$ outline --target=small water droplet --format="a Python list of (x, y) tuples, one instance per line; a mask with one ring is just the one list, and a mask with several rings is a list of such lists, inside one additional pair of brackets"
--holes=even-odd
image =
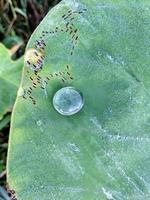
[(44, 186), (42, 185), (39, 187), (42, 189), (44, 189)]
[(25, 63), (27, 66), (28, 67), (33, 71), (40, 71), (42, 69), (44, 62), (44, 60), (43, 53), (36, 50), (37, 49), (32, 48), (30, 49), (28, 49), (25, 54)]
[(18, 90), (17, 94), (20, 98), (21, 97), (25, 95), (25, 91), (21, 86)]
[(74, 88), (72, 87), (64, 87), (56, 92), (53, 98), (53, 105), (54, 107), (57, 111), (59, 113), (62, 115), (69, 116), (74, 114), (80, 111), (82, 108), (84, 104), (83, 97), (81, 93)]
[(42, 121), (40, 120), (38, 120), (37, 123), (38, 126), (41, 126), (42, 125)]

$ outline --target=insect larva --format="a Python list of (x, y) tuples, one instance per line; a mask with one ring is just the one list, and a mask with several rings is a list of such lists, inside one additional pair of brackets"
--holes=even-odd
[(27, 92), (27, 94), (31, 95), (29, 94), (33, 93), (29, 90)]
[(66, 80), (68, 80), (64, 77), (63, 75), (63, 79)]
[(35, 50), (34, 54), (38, 57), (39, 56), (37, 52)]
[(57, 27), (54, 29), (58, 31), (60, 29)]
[(76, 41), (78, 38), (78, 36), (76, 36), (75, 39)]
[(67, 64), (66, 68), (69, 70), (69, 66)]
[(29, 77), (32, 82), (33, 80), (33, 78), (31, 76)]
[(44, 61), (39, 59), (37, 62), (37, 63), (42, 64), (43, 62)]
[(31, 65), (29, 64), (31, 64), (27, 59), (27, 64)]
[(65, 14), (61, 17), (64, 18), (66, 15)]
[(36, 70), (36, 65), (34, 64), (33, 65), (33, 66)]
[(79, 30), (77, 29), (75, 29), (74, 32), (75, 33)]
[(36, 81), (39, 83), (41, 83), (41, 81), (39, 80)]
[(25, 99), (28, 99), (23, 95), (22, 97)]
[(37, 80), (39, 80), (40, 82), (41, 78), (40, 76), (39, 76), (37, 76)]
[(34, 88), (28, 87), (30, 88), (26, 91), (28, 91), (32, 92), (32, 89)]
[(66, 25), (67, 29), (69, 25), (69, 22), (67, 22)]
[(72, 39), (77, 35), (73, 34), (72, 37)]
[(70, 15), (71, 17), (72, 13), (69, 13), (65, 18), (64, 16), (64, 20), (66, 20)]
[(78, 14), (82, 14), (83, 12), (84, 11), (79, 11)]
[(44, 83), (48, 84), (49, 83), (45, 80), (44, 79)]

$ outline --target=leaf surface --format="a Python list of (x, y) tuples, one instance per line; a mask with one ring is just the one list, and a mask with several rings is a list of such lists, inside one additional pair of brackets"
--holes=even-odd
[[(149, 57), (150, 51), (149, 45), (150, 31), (150, 5), (148, 1), (123, 1), (83, 0), (77, 1), (67, 0), (62, 2), (50, 11), (32, 35), (27, 47), (28, 52), (36, 48), (38, 56), (27, 57), (30, 65), (25, 64), (20, 90), (13, 113), (8, 158), (8, 180), (10, 187), (14, 189), (19, 200), (35, 200), (39, 199), (46, 200), (104, 200), (108, 199), (123, 200), (133, 200), (150, 199), (150, 193), (149, 185), (150, 175), (150, 98), (149, 94), (150, 86), (150, 61)], [(53, 95), (64, 86), (71, 86), (82, 92), (85, 101), (83, 109), (77, 114), (70, 116), (61, 116), (53, 107)], [(36, 73), (31, 69), (39, 69), (38, 60), (45, 56), (43, 68)], [(41, 38), (46, 44), (43, 51), (37, 44), (36, 40), (41, 43)]]

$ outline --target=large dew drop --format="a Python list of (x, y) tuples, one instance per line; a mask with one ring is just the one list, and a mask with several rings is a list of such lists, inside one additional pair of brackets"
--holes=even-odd
[(74, 88), (72, 87), (64, 87), (56, 92), (53, 98), (53, 105), (57, 112), (61, 114), (62, 115), (69, 116), (74, 114), (80, 111), (82, 108), (84, 104), (83, 97), (81, 93)]

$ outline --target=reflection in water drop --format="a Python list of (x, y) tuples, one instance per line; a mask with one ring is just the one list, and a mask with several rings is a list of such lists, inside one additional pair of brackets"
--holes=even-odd
[(81, 93), (76, 90), (72, 87), (64, 87), (56, 92), (53, 98), (53, 105), (54, 107), (57, 111), (59, 114), (67, 116), (72, 115), (80, 111), (82, 108), (84, 104), (83, 98)]

